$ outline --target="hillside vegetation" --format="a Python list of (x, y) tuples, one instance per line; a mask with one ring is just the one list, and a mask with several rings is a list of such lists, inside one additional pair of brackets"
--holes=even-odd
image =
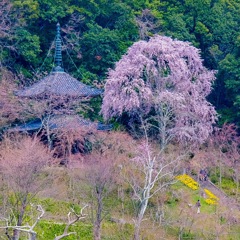
[(120, 0), (108, 1), (96, 0), (88, 2), (84, 1), (49, 1), (39, 0), (35, 1), (3, 0), (0, 5), (1, 13), (0, 30), (1, 56), (0, 61), (2, 67), (6, 67), (13, 72), (18, 75), (17, 83), (27, 86), (39, 75), (52, 68), (53, 52), (50, 51), (54, 39), (56, 22), (60, 22), (65, 46), (64, 57), (64, 67), (66, 71), (91, 84), (95, 79), (104, 83), (107, 72), (121, 57), (132, 44), (140, 39), (147, 40), (151, 35), (158, 34), (168, 36), (193, 43), (197, 48), (201, 49), (201, 53), (205, 66), (218, 71), (217, 78), (210, 99), (221, 115), (220, 122), (231, 122), (238, 123), (239, 91), (239, 25), (239, 14), (240, 8), (238, 0), (176, 1), (136, 1)]
[[(100, 239), (132, 239), (134, 235), (134, 227), (139, 207), (139, 202), (133, 188), (129, 184), (133, 174), (138, 174), (131, 164), (136, 152), (135, 148), (142, 141), (132, 139), (129, 135), (117, 132), (110, 132), (106, 134), (95, 136), (95, 145), (91, 154), (76, 154), (69, 157), (69, 162), (67, 166), (60, 166), (56, 158), (46, 165), (42, 166), (43, 154), (42, 145), (37, 143), (33, 144), (29, 142), (29, 137), (21, 138), (21, 146), (12, 143), (8, 147), (11, 151), (6, 151), (6, 144), (1, 151), (1, 156), (5, 155), (12, 163), (10, 169), (6, 169), (9, 163), (3, 163), (5, 168), (4, 177), (1, 184), (1, 211), (3, 216), (1, 226), (5, 225), (4, 219), (9, 216), (9, 226), (13, 226), (16, 224), (15, 220), (19, 215), (24, 205), (24, 214), (22, 226), (32, 226), (35, 222), (39, 213), (36, 206), (40, 205), (44, 209), (44, 214), (34, 228), (38, 239), (53, 239), (63, 233), (65, 227), (69, 220), (68, 213), (72, 211), (78, 213), (84, 207), (82, 219), (71, 225), (68, 232), (76, 232), (65, 239), (96, 239), (96, 222), (101, 208), (101, 216)], [(219, 149), (204, 146), (200, 149), (190, 152), (179, 162), (174, 174), (177, 178), (169, 185), (149, 199), (149, 203), (141, 225), (140, 237), (146, 239), (238, 239), (240, 235), (239, 222), (239, 191), (236, 183), (233, 170), (225, 165), (220, 176), (219, 172), (220, 168), (219, 160), (224, 161), (224, 153), (221, 159), (215, 158)], [(207, 181), (198, 181), (198, 173), (203, 167), (209, 170), (209, 179), (215, 183), (215, 187)], [(171, 158), (180, 156), (179, 147), (169, 144), (165, 154)], [(176, 181), (185, 171), (191, 180)], [(201, 203), (201, 211), (198, 215), (195, 203), (199, 198)], [(6, 229), (1, 229), (1, 239), (6, 239)], [(28, 239), (27, 234), (21, 231), (20, 239)], [(137, 175), (136, 180), (141, 182), (143, 175)], [(38, 166), (38, 161), (42, 162), (37, 171), (32, 165)], [(26, 147), (30, 152), (35, 151), (35, 156), (26, 152)], [(9, 227), (7, 232), (11, 235), (12, 229)], [(75, 219), (75, 215), (71, 213), (71, 219)], [(31, 158), (35, 160), (35, 164), (31, 162)], [(166, 180), (162, 179), (158, 184)]]
[[(239, 182), (240, 140), (239, 135), (240, 77), (240, 4), (239, 0), (167, 0), (77, 0), (1, 0), (0, 5), (0, 203), (0, 239), (17, 240), (103, 239), (122, 240), (162, 239), (167, 240), (177, 239), (240, 240), (240, 199)], [(33, 86), (37, 93), (39, 85), (33, 85), (50, 73), (61, 76), (62, 70), (88, 86), (94, 86), (98, 96), (71, 96), (63, 93), (61, 86), (54, 86), (61, 91), (52, 93), (45, 91), (39, 94), (20, 97), (17, 90)], [(61, 27), (55, 39), (57, 22)], [(62, 55), (56, 59), (61, 49)], [(66, 85), (66, 90), (72, 89)]]

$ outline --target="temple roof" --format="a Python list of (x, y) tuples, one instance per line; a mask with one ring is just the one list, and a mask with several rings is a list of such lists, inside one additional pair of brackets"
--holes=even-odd
[(92, 97), (100, 95), (102, 92), (102, 90), (92, 87), (82, 83), (65, 72), (62, 66), (62, 55), (61, 48), (62, 50), (60, 31), (60, 26), (58, 22), (57, 27), (57, 32), (55, 40), (55, 59), (54, 64), (55, 66), (52, 72), (41, 80), (33, 85), (22, 90), (17, 91), (15, 95), (22, 97), (30, 97), (28, 98), (39, 97), (49, 95), (69, 97)]
[(16, 92), (16, 95), (22, 97), (36, 97), (47, 94), (47, 95), (51, 95), (71, 97), (92, 97), (100, 95), (103, 91), (100, 89), (94, 88), (80, 82), (65, 72), (52, 71), (48, 76), (47, 76), (38, 82), (27, 88)]
[(46, 125), (50, 130), (59, 129), (67, 129), (67, 130), (71, 129), (75, 130), (77, 128), (85, 127), (83, 128), (89, 127), (89, 129), (93, 129), (98, 130), (107, 131), (112, 129), (112, 125), (103, 124), (98, 122), (92, 122), (77, 115), (55, 115), (51, 117), (49, 118), (51, 119), (42, 119), (44, 120), (37, 119), (33, 121), (19, 125), (15, 127), (8, 129), (8, 131), (13, 132), (24, 132), (33, 131), (46, 128)]

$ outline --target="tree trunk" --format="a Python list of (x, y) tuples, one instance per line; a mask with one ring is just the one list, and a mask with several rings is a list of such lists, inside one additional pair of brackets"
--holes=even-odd
[(19, 240), (20, 234), (20, 230), (14, 229), (13, 234), (13, 236), (12, 240)]
[(221, 163), (222, 159), (222, 155), (220, 152), (219, 163), (219, 184), (221, 190), (222, 188), (222, 164)]
[(100, 195), (97, 198), (97, 210), (96, 219), (94, 225), (94, 240), (100, 240), (101, 238), (101, 229), (102, 213), (103, 208), (102, 195), (102, 189), (101, 189), (98, 194)]
[(141, 223), (143, 218), (143, 214), (142, 216), (139, 215), (141, 214), (139, 214), (137, 219), (135, 223), (134, 235), (133, 240), (140, 240), (140, 235)]
[(133, 240), (140, 240), (140, 224), (142, 223), (135, 223), (134, 235)]
[[(22, 202), (22, 204), (19, 216), (18, 217), (17, 226), (22, 226), (23, 218), (25, 212), (27, 200), (27, 196), (25, 196)], [(20, 230), (16, 229), (15, 228), (13, 232), (13, 236), (12, 240), (19, 240), (20, 236)]]
[(148, 205), (148, 200), (149, 202), (151, 188), (152, 182), (153, 166), (154, 162), (152, 161), (153, 162), (148, 162), (147, 167), (148, 165), (148, 172), (146, 176), (145, 181), (144, 187), (141, 198), (139, 209), (137, 216), (137, 220), (135, 221), (134, 240), (140, 240), (140, 228), (142, 220)]
[(94, 240), (100, 240), (101, 238), (101, 223), (100, 223), (96, 220), (95, 224), (94, 225)]
[(35, 232), (31, 232), (30, 234), (29, 232), (29, 240), (36, 240), (36, 238), (37, 234)]
[(160, 116), (158, 120), (159, 121), (160, 137), (160, 142), (161, 150), (165, 149), (167, 143), (166, 138), (167, 137), (166, 134), (167, 134), (166, 131), (166, 124), (164, 120), (164, 116), (163, 115), (162, 110), (161, 108), (159, 114)]
[(148, 199), (150, 198), (146, 198), (145, 201), (144, 199), (140, 205), (140, 207), (139, 212), (137, 216), (137, 220), (135, 222), (134, 236), (133, 240), (140, 240), (140, 229), (142, 220), (148, 204)]

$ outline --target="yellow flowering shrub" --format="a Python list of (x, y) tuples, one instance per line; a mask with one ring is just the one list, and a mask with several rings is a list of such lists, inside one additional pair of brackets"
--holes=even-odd
[(210, 205), (215, 205), (219, 203), (215, 200), (208, 198), (204, 200), (206, 201), (205, 202), (209, 204)]
[(186, 174), (182, 174), (184, 175), (180, 175), (175, 178), (177, 179), (183, 183), (190, 188), (194, 190), (197, 190), (199, 186), (197, 182), (192, 178), (188, 175)]
[(212, 203), (212, 205), (217, 204), (218, 204), (218, 200), (220, 199), (209, 190), (208, 189), (204, 189), (204, 190), (208, 197), (209, 198), (205, 199), (205, 202), (211, 205)]

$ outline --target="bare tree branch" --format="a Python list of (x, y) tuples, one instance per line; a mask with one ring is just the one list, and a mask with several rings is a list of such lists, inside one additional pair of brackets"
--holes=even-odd
[[(75, 210), (72, 207), (71, 210), (68, 214), (68, 222), (66, 226), (62, 235), (55, 237), (55, 239), (53, 240), (59, 240), (65, 237), (69, 236), (73, 234), (76, 234), (76, 232), (68, 232), (70, 226), (79, 221), (85, 218), (86, 216), (86, 214), (83, 214), (83, 210), (87, 207), (89, 206), (87, 205), (86, 205), (81, 209), (80, 214), (77, 214)], [(74, 218), (72, 219), (71, 220), (71, 215), (74, 215)]]
[[(37, 205), (36, 209), (39, 213), (39, 214), (36, 220), (32, 225), (32, 226), (28, 224), (21, 226), (10, 226), (8, 225), (9, 221), (9, 219), (5, 218), (3, 218), (5, 222), (6, 220), (6, 226), (0, 227), (2, 229), (6, 229), (5, 235), (6, 234), (8, 238), (8, 239), (12, 239), (8, 233), (8, 229), (13, 229), (18, 231), (25, 232), (29, 234), (29, 240), (35, 240), (37, 235), (37, 233), (33, 230), (37, 224), (43, 216), (45, 213), (45, 212), (41, 205)], [(32, 206), (34, 206), (33, 204)]]

